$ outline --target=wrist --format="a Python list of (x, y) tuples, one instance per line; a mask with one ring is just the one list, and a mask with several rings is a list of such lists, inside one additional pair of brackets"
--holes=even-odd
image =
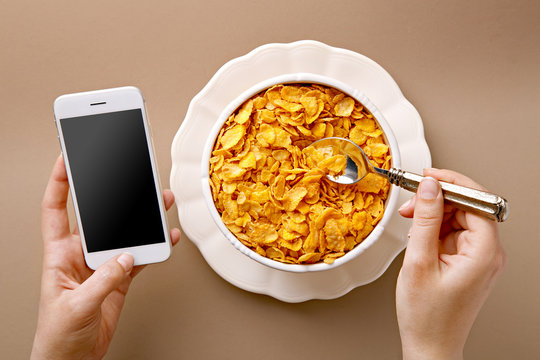
[(75, 358), (74, 354), (69, 354), (69, 348), (65, 342), (54, 341), (54, 337), (52, 338), (38, 329), (35, 335), (31, 353), (30, 360), (58, 360), (71, 359)]
[(430, 360), (434, 359), (443, 360), (463, 360), (463, 348), (456, 348), (454, 349), (430, 346), (420, 345), (403, 344), (402, 348), (402, 352), (403, 360)]

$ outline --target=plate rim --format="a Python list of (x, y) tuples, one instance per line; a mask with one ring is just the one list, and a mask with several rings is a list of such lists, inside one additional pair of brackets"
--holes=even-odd
[[(173, 140), (171, 150), (172, 165), (170, 179), (171, 187), (175, 183), (174, 179), (178, 172), (178, 165), (175, 161), (175, 151), (180, 145), (180, 141), (184, 136), (191, 124), (189, 120), (196, 111), (198, 106), (222, 75), (237, 64), (242, 63), (263, 52), (275, 49), (279, 51), (305, 46), (312, 46), (320, 50), (332, 53), (338, 53), (364, 61), (384, 75), (387, 80), (392, 84), (396, 95), (402, 105), (408, 106), (417, 120), (417, 132), (415, 140), (422, 140), (420, 146), (425, 148), (424, 162), (431, 165), (431, 156), (424, 135), (424, 129), (421, 117), (411, 103), (406, 99), (395, 81), (386, 70), (370, 58), (351, 50), (333, 47), (317, 41), (309, 40), (301, 40), (296, 42), (286, 43), (273, 43), (261, 45), (242, 56), (233, 59), (224, 64), (212, 77), (199, 93), (191, 100), (186, 115)], [(200, 240), (196, 240), (197, 235), (192, 232), (182, 219), (181, 212), (181, 206), (178, 206), (178, 217), (184, 231), (191, 241), (196, 245), (210, 267), (219, 275), (227, 281), (236, 286), (248, 291), (268, 295), (280, 300), (290, 302), (298, 302), (313, 299), (331, 299), (345, 295), (353, 289), (371, 282), (377, 279), (385, 272), (396, 257), (406, 246), (406, 242), (401, 241), (400, 246), (395, 246), (391, 249), (384, 250), (391, 254), (384, 259), (384, 264), (378, 267), (374, 274), (370, 274), (369, 279), (347, 282), (338, 293), (326, 293), (319, 291), (313, 294), (307, 294), (295, 296), (287, 296), (270, 289), (258, 287), (234, 278), (228, 273), (221, 271), (206, 255)], [(282, 271), (268, 268), (268, 271)], [(400, 150), (401, 156), (403, 158), (402, 150)], [(321, 73), (324, 77), (328, 75)], [(348, 85), (354, 88), (356, 86)], [(296, 275), (299, 273), (290, 273)]]

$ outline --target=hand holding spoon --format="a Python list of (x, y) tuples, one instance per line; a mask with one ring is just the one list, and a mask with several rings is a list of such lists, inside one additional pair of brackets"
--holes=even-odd
[[(344, 171), (341, 175), (336, 177), (329, 175), (326, 176), (331, 181), (342, 184), (353, 184), (364, 178), (367, 174), (372, 173), (385, 177), (391, 183), (409, 191), (416, 192), (423, 177), (419, 175), (394, 168), (387, 170), (373, 166), (362, 149), (356, 144), (348, 139), (335, 137), (328, 137), (314, 142), (310, 146), (323, 148), (332, 147), (334, 155), (341, 154), (346, 156), (347, 163)], [(509, 206), (507, 201), (503, 198), (494, 194), (474, 189), (439, 181), (443, 192), (443, 196), (446, 202), (456, 207), (465, 211), (469, 211), (499, 222), (505, 221), (509, 215)]]

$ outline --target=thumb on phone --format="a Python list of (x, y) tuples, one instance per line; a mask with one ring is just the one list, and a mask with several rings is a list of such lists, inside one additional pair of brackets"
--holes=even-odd
[(444, 213), (444, 201), (440, 185), (437, 180), (431, 177), (425, 177), (420, 183), (415, 201), (413, 224), (410, 233), (410, 237), (404, 260), (404, 265), (428, 267), (438, 264), (439, 235)]
[(98, 308), (108, 295), (120, 286), (120, 285), (130, 273), (133, 268), (134, 262), (133, 255), (126, 253), (122, 254), (109, 260), (102, 265), (83, 283), (76, 289), (77, 294), (81, 299), (84, 307), (90, 309), (94, 309)]

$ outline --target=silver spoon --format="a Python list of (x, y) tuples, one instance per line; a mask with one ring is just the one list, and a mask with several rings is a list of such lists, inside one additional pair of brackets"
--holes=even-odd
[[(342, 175), (335, 177), (327, 174), (327, 179), (340, 184), (354, 184), (361, 180), (370, 173), (373, 173), (385, 177), (389, 182), (402, 188), (413, 192), (417, 192), (419, 184), (423, 178), (422, 176), (399, 169), (393, 168), (389, 170), (383, 169), (373, 166), (362, 149), (362, 148), (350, 140), (344, 138), (334, 137), (327, 137), (314, 142), (310, 145), (319, 148), (332, 148), (333, 154), (341, 154), (346, 156), (347, 162), (346, 167)], [(509, 215), (509, 206), (507, 201), (503, 198), (497, 195), (490, 193), (445, 182), (439, 181), (443, 192), (443, 196), (446, 202), (462, 210), (469, 211), (499, 222), (505, 221)]]

